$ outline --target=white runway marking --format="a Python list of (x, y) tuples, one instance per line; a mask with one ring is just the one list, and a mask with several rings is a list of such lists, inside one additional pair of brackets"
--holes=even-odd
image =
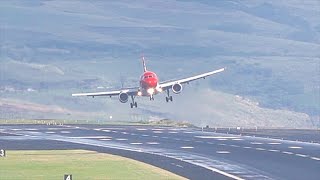
[(252, 147), (249, 147), (247, 146), (242, 148), (248, 149), (252, 149)]
[(216, 153), (221, 154), (229, 154), (231, 152), (227, 151), (216, 151)]
[(228, 139), (218, 139), (216, 140), (222, 141), (226, 141)]
[(71, 131), (60, 131), (60, 133), (67, 134), (71, 133), (69, 132)]
[(226, 144), (225, 144), (219, 144), (217, 145), (226, 146)]
[(118, 133), (118, 131), (112, 131), (110, 132), (117, 133)]
[(186, 131), (182, 133), (184, 133), (188, 134), (195, 133), (190, 131)]
[(144, 137), (148, 137), (150, 135), (143, 134), (142, 136)]
[(152, 129), (152, 131), (161, 131), (165, 129), (163, 129), (155, 128), (157, 129)]
[(131, 143), (129, 144), (136, 145), (141, 145), (143, 143), (134, 142), (136, 143)]
[(279, 152), (279, 150), (274, 150), (272, 149), (267, 151), (274, 152)]
[(238, 137), (226, 136), (195, 136), (196, 138), (211, 139), (238, 139)]
[(10, 129), (14, 131), (19, 131), (23, 129)]
[(264, 143), (258, 142), (251, 142), (250, 144), (258, 145), (262, 145)]
[(320, 158), (315, 157), (311, 157), (311, 159), (315, 160), (320, 161)]
[(28, 128), (30, 129), (25, 129), (29, 131), (35, 131), (39, 129)]
[(232, 147), (239, 147), (241, 146), (235, 145), (229, 145)]
[(67, 138), (76, 139), (106, 139), (111, 138), (113, 137), (105, 136), (81, 136), (83, 137), (79, 136), (75, 136), (77, 137), (69, 137)]
[(96, 131), (101, 131), (101, 129), (93, 129)]
[(125, 132), (122, 132), (122, 134), (126, 134), (125, 135), (129, 133)]
[(158, 138), (158, 136), (157, 136), (153, 136), (151, 137)]
[(300, 154), (295, 154), (296, 156), (303, 157), (308, 157), (308, 155)]
[(195, 147), (188, 146), (184, 146), (179, 148), (186, 149), (193, 149)]
[(291, 149), (302, 149), (302, 147), (296, 146), (291, 146), (287, 148)]
[(101, 130), (105, 132), (110, 132), (110, 130)]
[(121, 138), (119, 138), (115, 140), (121, 141), (125, 141), (129, 139)]
[(152, 145), (156, 145), (160, 143), (156, 142), (147, 142), (147, 144)]
[(234, 141), (242, 141), (244, 139), (240, 139), (239, 138), (235, 139), (231, 139)]
[(175, 131), (171, 131), (167, 133), (174, 134), (179, 133)]
[(267, 144), (272, 145), (279, 145), (283, 143), (278, 142), (271, 142)]
[(281, 153), (286, 154), (288, 154), (291, 155), (295, 153), (284, 151)]
[(138, 128), (135, 130), (142, 131), (146, 131), (147, 129), (142, 128)]
[(263, 151), (267, 149), (261, 148), (256, 148), (256, 150)]
[(105, 138), (106, 139), (99, 139), (103, 141), (109, 141), (113, 139), (109, 139)]
[(161, 131), (153, 131), (153, 133), (164, 133)]
[(55, 134), (57, 132), (48, 131), (50, 132), (46, 132), (44, 133), (51, 134)]

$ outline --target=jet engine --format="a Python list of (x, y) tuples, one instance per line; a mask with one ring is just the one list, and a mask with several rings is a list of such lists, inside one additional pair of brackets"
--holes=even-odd
[(172, 90), (175, 94), (179, 94), (182, 90), (182, 85), (179, 83), (177, 83), (172, 86)]
[(119, 101), (122, 103), (126, 103), (128, 101), (129, 97), (130, 96), (126, 93), (122, 92), (119, 94)]

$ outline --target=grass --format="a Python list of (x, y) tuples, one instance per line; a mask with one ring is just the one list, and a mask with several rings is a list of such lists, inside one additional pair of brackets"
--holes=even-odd
[(184, 179), (184, 178), (167, 171), (161, 169), (138, 161), (113, 155), (100, 153), (92, 151), (78, 150), (55, 150), (35, 151), (7, 151), (7, 156), (3, 158), (0, 158), (0, 179), (12, 179), (16, 180), (23, 179), (53, 179), (51, 180), (63, 179), (64, 174), (72, 174), (73, 178), (78, 180), (83, 179), (151, 179), (155, 180), (160, 179)]

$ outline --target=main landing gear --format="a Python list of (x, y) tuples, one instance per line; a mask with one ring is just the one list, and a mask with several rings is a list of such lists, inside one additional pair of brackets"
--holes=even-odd
[(130, 103), (130, 106), (131, 108), (136, 107), (137, 109), (137, 102), (134, 101), (134, 98), (136, 97), (132, 96), (131, 95), (132, 103)]
[(166, 103), (167, 102), (171, 101), (172, 103), (173, 99), (171, 95), (170, 97), (169, 90), (170, 89), (165, 90), (167, 91)]

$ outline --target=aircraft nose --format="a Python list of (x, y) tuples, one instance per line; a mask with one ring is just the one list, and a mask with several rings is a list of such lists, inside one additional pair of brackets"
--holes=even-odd
[(148, 82), (149, 86), (154, 87), (156, 87), (157, 83), (157, 81), (155, 80), (149, 80)]

